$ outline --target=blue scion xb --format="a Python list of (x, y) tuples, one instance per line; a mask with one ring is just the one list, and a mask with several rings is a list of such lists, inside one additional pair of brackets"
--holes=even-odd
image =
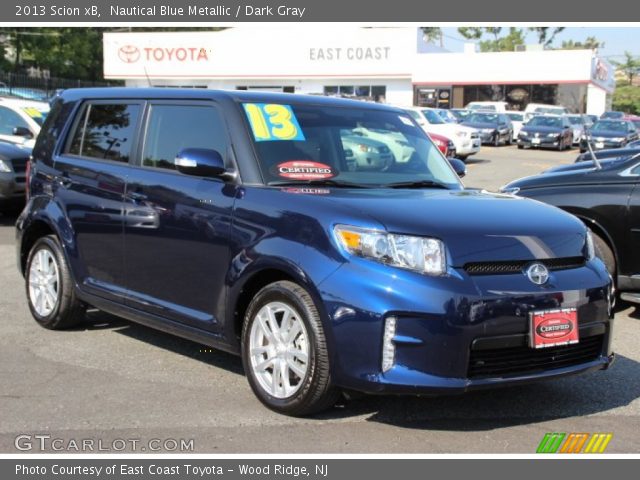
[(32, 315), (41, 326), (52, 329), (71, 327), (81, 321), (88, 306), (240, 355), (253, 392), (269, 408), (291, 415), (309, 414), (332, 406), (341, 391), (414, 394), (451, 393), (545, 379), (609, 366), (613, 358), (610, 349), (613, 294), (611, 279), (601, 261), (595, 258), (592, 239), (579, 219), (548, 205), (508, 195), (465, 190), (452, 167), (413, 119), (401, 109), (352, 101), (285, 94), (188, 90), (111, 88), (65, 91), (55, 102), (35, 146), (28, 174), (29, 199), (17, 222), (17, 257)]

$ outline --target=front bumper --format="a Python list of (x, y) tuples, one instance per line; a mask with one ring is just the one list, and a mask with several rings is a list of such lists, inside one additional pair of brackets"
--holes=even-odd
[(472, 137), (467, 137), (463, 139), (458, 139), (454, 141), (456, 154), (459, 155), (469, 156), (475, 154), (479, 152), (481, 148), (481, 141), (479, 137), (471, 138)]
[[(597, 139), (591, 140), (591, 146), (593, 150), (613, 149), (617, 148), (621, 148), (626, 145), (626, 141), (618, 142), (620, 141), (613, 141), (605, 139), (601, 140)], [(588, 150), (587, 142), (584, 140), (580, 140), (580, 151), (584, 152)]]
[(25, 191), (26, 181), (24, 173), (6, 172), (2, 172), (0, 175), (0, 202), (16, 202), (23, 201), (25, 197)]
[[(610, 347), (612, 297), (609, 277), (600, 261), (596, 260), (577, 268), (552, 272), (547, 287), (534, 286), (523, 274), (470, 276), (462, 269), (453, 269), (447, 277), (425, 277), (419, 274), (386, 268), (365, 268), (356, 262), (345, 265), (322, 283), (321, 290), (331, 324), (329, 328), (336, 385), (370, 393), (397, 393), (418, 394), (453, 393), (552, 378), (594, 369), (606, 368), (613, 360)], [(577, 309), (581, 339), (577, 345), (537, 350), (528, 347), (529, 311), (571, 307)], [(384, 323), (388, 316), (396, 316), (395, 358), (393, 367), (384, 373), (381, 366)]]
[(524, 137), (520, 136), (518, 139), (518, 145), (525, 147), (536, 148), (557, 148), (560, 143), (560, 137)]

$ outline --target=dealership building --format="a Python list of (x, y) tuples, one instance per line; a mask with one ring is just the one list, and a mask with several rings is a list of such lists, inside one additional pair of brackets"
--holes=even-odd
[(523, 109), (529, 102), (565, 105), (571, 111), (598, 115), (610, 108), (615, 83), (613, 67), (591, 50), (543, 50), (533, 47), (514, 52), (477, 53), (471, 44), (461, 53), (438, 51), (425, 45), (417, 28), (367, 28), (337, 25), (280, 27), (246, 26), (208, 32), (112, 32), (104, 34), (104, 78), (124, 80), (127, 86), (154, 86), (275, 91), (355, 97), (404, 106), (417, 105), (461, 108), (472, 100), (503, 100), (509, 102), (513, 109)]

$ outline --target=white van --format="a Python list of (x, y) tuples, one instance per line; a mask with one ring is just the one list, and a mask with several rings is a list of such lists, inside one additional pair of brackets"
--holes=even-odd
[(474, 101), (467, 104), (466, 109), (473, 110), (482, 110), (495, 112), (504, 113), (510, 108), (508, 102), (500, 101)]

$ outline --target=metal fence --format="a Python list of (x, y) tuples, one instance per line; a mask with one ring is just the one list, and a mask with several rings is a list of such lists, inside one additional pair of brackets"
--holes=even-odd
[(33, 76), (26, 74), (0, 71), (0, 96), (5, 95), (17, 96), (22, 98), (45, 101), (54, 95), (56, 91), (71, 88), (80, 88), (106, 86), (114, 86), (119, 83), (109, 82), (90, 81), (43, 76)]

